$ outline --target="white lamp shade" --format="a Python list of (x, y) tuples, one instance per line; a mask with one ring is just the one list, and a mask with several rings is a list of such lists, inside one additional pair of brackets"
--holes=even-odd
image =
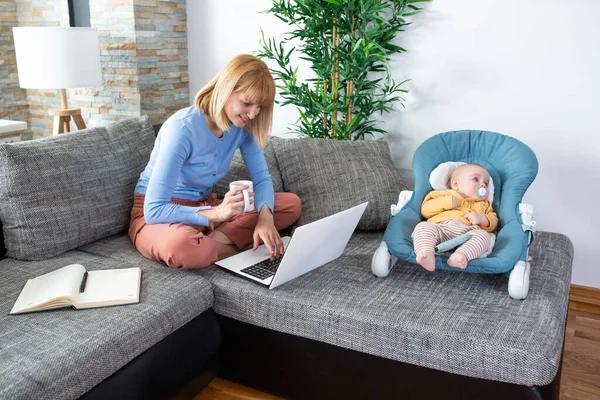
[(13, 31), (19, 82), (20, 87), (36, 89), (51, 89), (76, 88), (102, 85), (102, 80), (98, 34), (96, 29), (90, 28), (32, 27), (14, 27)]

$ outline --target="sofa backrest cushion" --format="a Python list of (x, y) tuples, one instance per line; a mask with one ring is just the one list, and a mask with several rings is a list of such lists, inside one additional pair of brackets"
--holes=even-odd
[(105, 127), (91, 128), (80, 132), (9, 144), (0, 144), (0, 214), (8, 257), (26, 260), (40, 260), (52, 257), (79, 246), (122, 231), (128, 226), (133, 199), (133, 191), (140, 174), (148, 162), (155, 138), (153, 129), (145, 117), (122, 120)]
[(6, 250), (6, 246), (5, 248), (4, 241), (3, 228), (1, 220), (0, 221), (0, 259), (1, 259), (5, 258)]
[[(229, 183), (238, 180), (250, 180), (250, 176), (243, 159), (239, 150), (237, 150), (231, 162), (229, 171), (221, 180), (214, 185), (213, 190), (219, 197), (223, 197), (225, 193), (229, 190)], [(284, 190), (282, 179), (277, 162), (273, 145), (273, 139), (269, 136), (263, 149), (264, 156), (271, 176), (275, 192), (283, 192)]]
[(326, 139), (291, 139), (273, 138), (273, 143), (285, 190), (297, 194), (302, 202), (302, 215), (298, 222), (300, 226), (367, 201), (370, 202), (356, 229), (361, 230), (377, 230), (385, 228), (391, 216), (390, 205), (397, 203), (399, 192), (407, 188), (399, 171), (392, 161), (389, 147), (385, 141), (341, 141)]

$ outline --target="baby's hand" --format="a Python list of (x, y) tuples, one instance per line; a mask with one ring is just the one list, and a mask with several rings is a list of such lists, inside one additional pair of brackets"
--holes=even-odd
[(472, 212), (469, 213), (465, 215), (465, 217), (472, 225), (487, 226), (489, 226), (489, 221), (486, 216), (480, 213)]

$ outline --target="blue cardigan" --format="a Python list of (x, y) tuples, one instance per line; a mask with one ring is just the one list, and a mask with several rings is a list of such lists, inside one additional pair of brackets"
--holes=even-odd
[(149, 163), (141, 174), (135, 189), (136, 193), (145, 194), (144, 211), (147, 224), (170, 223), (186, 223), (194, 225), (210, 226), (207, 217), (198, 215), (197, 211), (211, 207), (193, 207), (171, 204), (171, 198), (198, 200), (205, 198), (211, 193), (213, 185), (223, 178), (228, 171), (235, 150), (239, 148), (254, 184), (256, 210), (260, 210), (265, 203), (273, 211), (274, 199), (273, 184), (261, 149), (255, 141), (252, 135), (242, 128), (238, 128), (233, 125), (219, 138), (212, 134), (207, 125), (203, 112), (192, 106), (177, 112), (163, 124), (156, 139)]

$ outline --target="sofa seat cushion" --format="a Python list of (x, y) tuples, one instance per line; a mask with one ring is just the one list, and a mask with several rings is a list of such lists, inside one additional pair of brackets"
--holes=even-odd
[[(209, 308), (214, 300), (210, 283), (199, 275), (187, 274), (149, 261), (132, 264), (74, 250), (44, 262), (26, 262), (9, 259), (0, 260), (0, 281), (3, 287), (0, 296), (0, 399), (75, 399), (114, 373), (133, 359)], [(139, 304), (81, 310), (66, 309), (19, 315), (8, 315), (26, 280), (73, 263), (80, 263), (90, 270), (140, 266), (142, 270), (141, 299)]]
[(126, 233), (120, 233), (100, 239), (92, 243), (78, 247), (77, 250), (79, 250), (90, 254), (118, 260), (128, 264), (139, 265), (147, 265), (158, 266), (166, 269), (170, 269), (165, 265), (159, 264), (152, 260), (146, 258), (134, 248), (130, 239)]
[(3, 225), (7, 256), (24, 260), (40, 260), (52, 257), (81, 245), (124, 230), (128, 227), (133, 199), (133, 191), (140, 174), (148, 162), (154, 141), (154, 131), (146, 118), (131, 118), (102, 127), (91, 128), (84, 131), (11, 144), (0, 144), (0, 219)]
[(387, 143), (383, 141), (365, 140), (351, 142), (326, 139), (283, 139), (275, 137), (272, 140), (285, 191), (297, 194), (302, 202), (302, 214), (298, 222), (300, 226), (368, 201), (369, 205), (358, 224), (358, 230), (378, 230), (386, 228), (391, 216), (390, 205), (396, 204), (400, 191), (406, 189), (406, 185), (403, 181), (400, 172), (394, 164)]
[(560, 364), (566, 317), (573, 251), (572, 244), (566, 236), (553, 233), (539, 232), (531, 249), (532, 261), (529, 296), (522, 302), (507, 296), (507, 276), (457, 273), (445, 271), (428, 272), (417, 265), (399, 262), (387, 278), (377, 278), (371, 273), (370, 266), (372, 256), (382, 237), (381, 233), (356, 233), (341, 258), (272, 290), (211, 267), (203, 272), (213, 285), (215, 296), (214, 308), (217, 313), (251, 324), (402, 362), (467, 376), (524, 385), (546, 385), (552, 381)]

